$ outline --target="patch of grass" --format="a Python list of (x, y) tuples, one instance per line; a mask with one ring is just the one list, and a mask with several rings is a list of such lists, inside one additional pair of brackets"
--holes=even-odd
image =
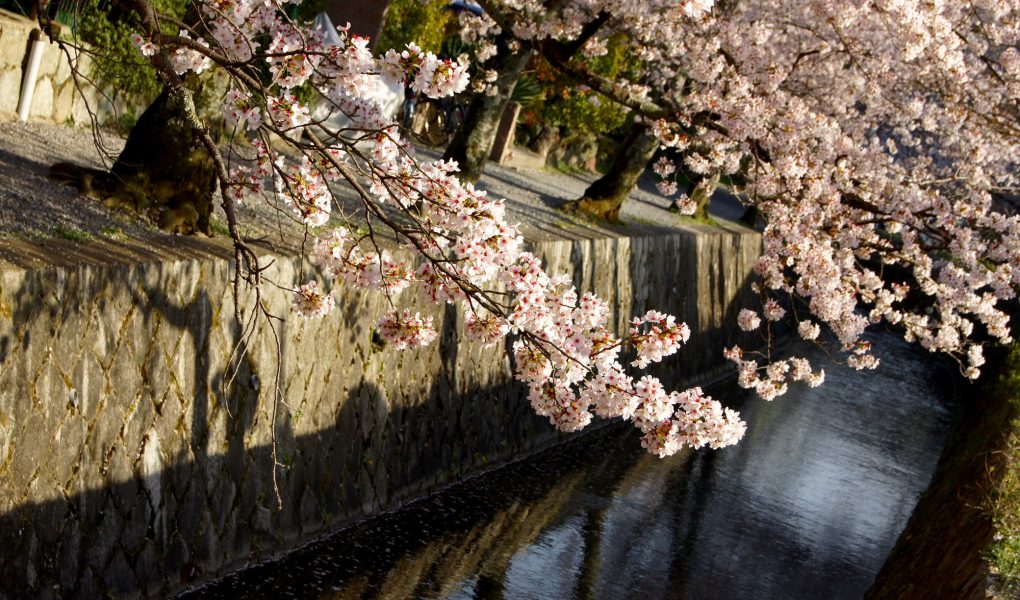
[(214, 234), (219, 235), (225, 236), (229, 237), (230, 233), (227, 224), (222, 222), (217, 219), (210, 219), (210, 227)]
[(108, 239), (122, 239), (127, 237), (124, 231), (119, 227), (115, 225), (108, 225), (101, 228), (100, 233), (101, 236)]
[(591, 175), (592, 173), (585, 169), (568, 164), (564, 162), (556, 161), (552, 161), (543, 168), (544, 171), (552, 173), (557, 173), (572, 176), (576, 176)]
[(54, 236), (75, 242), (83, 242), (88, 241), (94, 238), (94, 235), (79, 228), (74, 226), (67, 226), (59, 225), (52, 230)]
[[(988, 554), (991, 568), (998, 576), (1002, 585), (1011, 589), (1020, 590), (1020, 419), (1013, 419), (1009, 428), (1009, 435), (1005, 450), (1004, 464), (991, 506), (991, 512), (995, 529), (994, 540)], [(1020, 344), (1015, 344), (1012, 348), (997, 386), (997, 393), (1002, 394), (1016, 407), (1020, 408)]]
[(719, 227), (720, 225), (716, 219), (711, 216), (704, 217), (688, 217), (694, 222), (714, 227)]

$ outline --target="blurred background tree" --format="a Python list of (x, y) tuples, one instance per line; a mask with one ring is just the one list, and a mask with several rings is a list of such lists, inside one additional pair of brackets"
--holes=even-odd
[(446, 0), (394, 0), (389, 4), (381, 33), (375, 47), (376, 53), (381, 54), (390, 49), (403, 49), (409, 41), (416, 43), (424, 50), (440, 54), (449, 26), (455, 21), (453, 13), (448, 9)]
[[(611, 164), (614, 152), (627, 135), (627, 126), (630, 121), (629, 110), (619, 104), (584, 86), (580, 86), (553, 68), (542, 58), (536, 57), (530, 65), (541, 88), (540, 100), (523, 109), (518, 130), (518, 139), (525, 145), (546, 158), (554, 166), (571, 169), (604, 170)], [(640, 69), (640, 62), (635, 58), (623, 36), (616, 35), (606, 39), (606, 54), (584, 59), (592, 71), (609, 79), (626, 78)]]

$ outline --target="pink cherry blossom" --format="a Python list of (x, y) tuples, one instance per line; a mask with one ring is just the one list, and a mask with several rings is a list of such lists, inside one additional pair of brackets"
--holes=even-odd
[(739, 313), (737, 318), (738, 326), (744, 331), (752, 331), (758, 328), (761, 323), (760, 317), (753, 311), (749, 309), (742, 309)]
[(300, 315), (307, 318), (319, 318), (323, 317), (331, 312), (335, 306), (335, 304), (332, 294), (323, 292), (319, 287), (317, 281), (311, 281), (306, 284), (300, 286), (294, 296), (293, 305), (294, 310)]
[(380, 336), (398, 350), (423, 347), (432, 343), (439, 336), (432, 325), (432, 317), (423, 317), (417, 312), (412, 315), (409, 309), (405, 309), (400, 313), (391, 310), (380, 319), (377, 324)]

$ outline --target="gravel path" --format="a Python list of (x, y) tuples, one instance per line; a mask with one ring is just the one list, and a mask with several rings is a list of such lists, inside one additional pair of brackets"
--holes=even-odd
[[(48, 169), (54, 162), (69, 161), (92, 167), (103, 168), (91, 130), (44, 124), (27, 124), (15, 122), (0, 123), (0, 236), (43, 236), (80, 231), (93, 235), (121, 231), (129, 235), (138, 235), (146, 230), (145, 226), (79, 195), (76, 189), (62, 185), (48, 178)], [(102, 140), (114, 156), (124, 141), (113, 136), (103, 136)]]
[[(107, 156), (105, 166), (91, 129), (41, 123), (1, 122), (0, 127), (0, 238), (34, 238), (61, 237), (67, 239), (98, 237), (138, 238), (166, 235), (137, 218), (105, 207), (79, 194), (76, 190), (47, 178), (48, 169), (54, 162), (67, 161), (98, 168), (110, 165), (123, 145), (123, 139), (112, 133), (101, 133), (100, 140)], [(669, 200), (655, 193), (653, 176), (646, 174), (622, 211), (623, 226), (601, 226), (564, 215), (553, 208), (565, 201), (579, 197), (595, 175), (572, 175), (546, 170), (519, 169), (490, 164), (478, 187), (506, 199), (510, 221), (519, 223), (528, 237), (584, 237), (607, 234), (650, 233), (661, 230), (676, 230), (690, 224), (689, 220), (667, 211)], [(248, 233), (258, 235), (282, 231), (301, 233), (271, 207), (241, 206), (238, 215)], [(716, 218), (735, 220), (742, 210), (736, 200), (718, 193), (711, 208)], [(349, 201), (353, 198), (353, 189), (337, 189), (338, 195)], [(426, 157), (436, 156), (434, 151), (425, 149), (420, 152)], [(220, 213), (217, 220), (226, 222)]]
[[(568, 174), (550, 170), (516, 169), (512, 167), (489, 164), (479, 186), (493, 195), (505, 198), (511, 217), (524, 225), (523, 229), (534, 236), (545, 232), (559, 237), (572, 234), (581, 235), (610, 231), (619, 234), (633, 233), (637, 230), (646, 233), (671, 231), (690, 226), (692, 221), (668, 210), (672, 200), (659, 194), (655, 186), (656, 177), (647, 170), (622, 208), (620, 217), (624, 224), (620, 226), (595, 225), (584, 220), (569, 217), (554, 209), (560, 204), (580, 197), (588, 186), (599, 175), (586, 173)], [(737, 221), (743, 213), (743, 208), (734, 197), (724, 192), (718, 192), (710, 204), (710, 212), (714, 218), (725, 221)]]

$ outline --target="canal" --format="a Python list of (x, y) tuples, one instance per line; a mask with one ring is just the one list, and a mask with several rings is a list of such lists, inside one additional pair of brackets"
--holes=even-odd
[(878, 371), (861, 373), (830, 363), (813, 345), (793, 349), (827, 369), (827, 382), (817, 390), (795, 385), (787, 395), (767, 404), (734, 387), (718, 386), (709, 393), (740, 410), (750, 426), (744, 441), (732, 448), (686, 452), (664, 460), (644, 453), (632, 428), (609, 427), (372, 520), (289, 554), (280, 561), (247, 570), (185, 595), (189, 598), (314, 598), (587, 599), (591, 598), (764, 599), (857, 599), (869, 587), (934, 470), (948, 430), (955, 379), (948, 368), (891, 335), (873, 336), (882, 363)]

